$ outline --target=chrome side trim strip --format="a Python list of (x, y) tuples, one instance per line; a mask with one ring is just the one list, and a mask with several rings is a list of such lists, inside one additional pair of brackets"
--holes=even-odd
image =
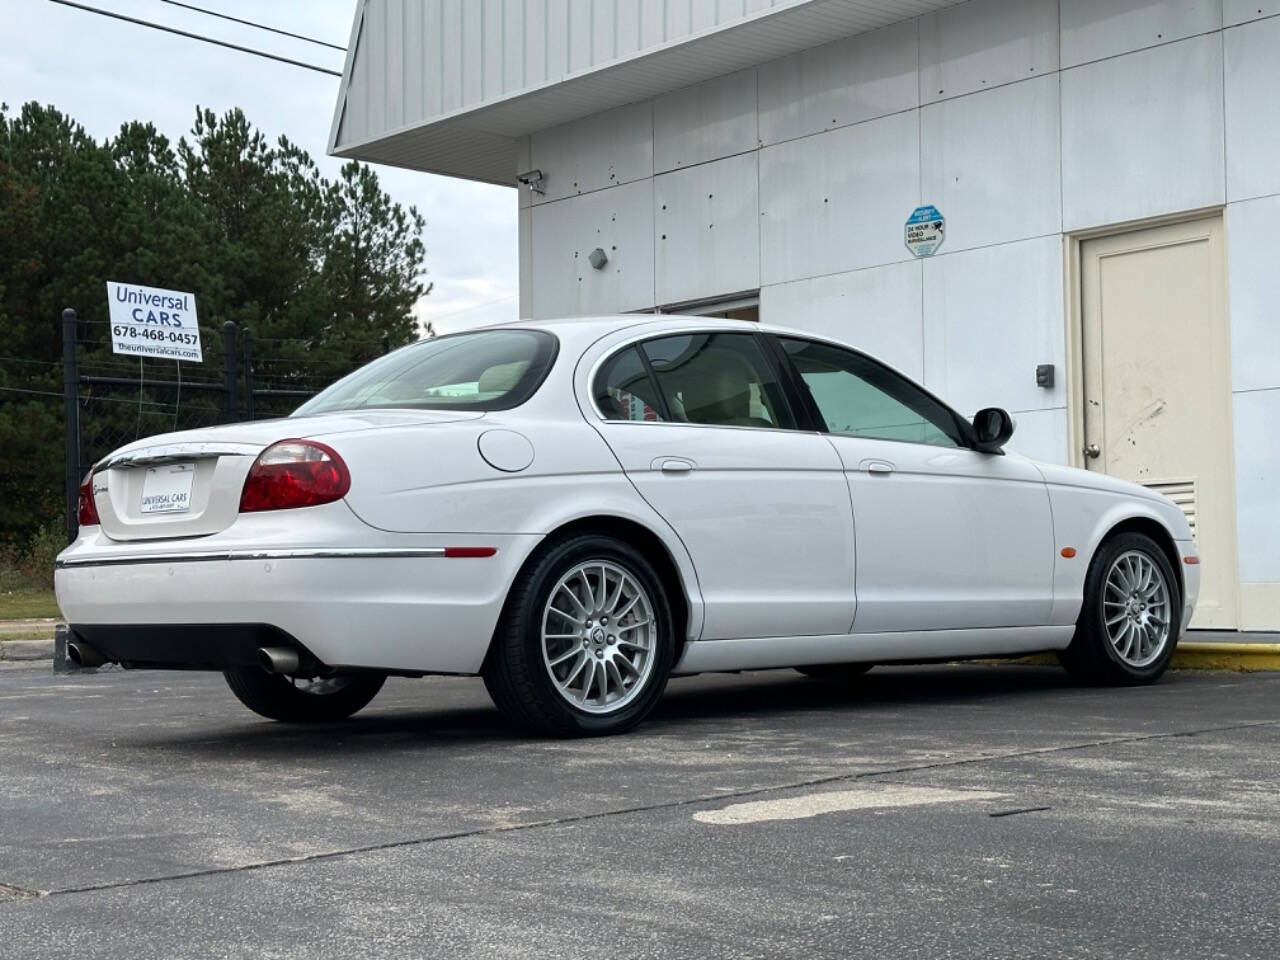
[(94, 556), (59, 559), (55, 562), (55, 568), (158, 564), (222, 561), (294, 559), (375, 558), (442, 558), (447, 555), (444, 547), (432, 548), (336, 548), (240, 550), (230, 550), (167, 554), (133, 554), (114, 556)]
[(109, 455), (98, 462), (94, 467), (95, 471), (121, 467), (148, 465), (219, 458), (225, 456), (256, 456), (262, 447), (244, 443), (211, 443), (197, 442), (173, 444), (150, 447), (126, 453)]

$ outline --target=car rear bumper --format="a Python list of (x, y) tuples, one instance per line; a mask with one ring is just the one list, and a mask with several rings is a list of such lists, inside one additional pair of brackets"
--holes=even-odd
[[(415, 536), (413, 544), (331, 548), (233, 547), (177, 550), (158, 543), (139, 548), (78, 543), (60, 556), (54, 578), (59, 604), (72, 630), (109, 659), (133, 665), (207, 669), (258, 662), (253, 654), (260, 645), (298, 645), (325, 665), (446, 673), (478, 673), (513, 576), (537, 538), (521, 536), (454, 537)], [(493, 556), (475, 556), (445, 548), (493, 546)]]

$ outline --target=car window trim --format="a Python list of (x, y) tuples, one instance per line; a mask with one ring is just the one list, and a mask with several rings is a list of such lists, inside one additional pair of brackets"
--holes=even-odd
[[(810, 413), (814, 418), (815, 428), (820, 432), (832, 435), (846, 436), (846, 434), (832, 434), (826, 423), (808, 385), (782, 343), (784, 339), (813, 344), (855, 355), (932, 400), (951, 416), (963, 443), (955, 449), (976, 450), (976, 442), (971, 424), (948, 404), (926, 388), (861, 350), (828, 341), (794, 334), (782, 334), (767, 332), (767, 336), (774, 338), (777, 351), (785, 361), (799, 388), (803, 389)], [(859, 439), (884, 442), (909, 443), (918, 446), (938, 446), (916, 441), (864, 436), (858, 435)]]

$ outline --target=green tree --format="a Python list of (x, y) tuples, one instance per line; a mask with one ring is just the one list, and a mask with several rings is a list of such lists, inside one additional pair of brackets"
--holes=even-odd
[[(431, 290), (423, 281), (422, 215), (395, 203), (381, 189), (375, 171), (351, 162), (330, 182), (307, 153), (283, 137), (272, 143), (236, 108), (221, 116), (198, 108), (191, 132), (175, 145), (148, 123), (126, 123), (116, 136), (99, 144), (70, 118), (51, 107), (28, 102), (14, 115), (0, 104), (0, 417), (0, 444), (23, 469), (6, 469), (0, 477), (0, 545), (26, 539), (61, 508), (60, 310), (71, 305), (81, 318), (79, 362), (85, 372), (158, 380), (175, 377), (174, 363), (114, 356), (110, 349), (105, 283), (116, 280), (195, 291), (202, 323), (203, 364), (183, 364), (183, 380), (219, 381), (222, 365), (220, 324), (227, 319), (254, 332), (260, 384), (315, 390), (380, 353), (384, 336), (395, 347), (419, 337), (412, 307)], [(176, 411), (172, 391), (144, 389), (134, 392), (94, 389), (81, 412), (86, 461), (135, 436), (214, 421), (219, 413), (216, 394), (185, 393)], [(273, 411), (283, 413), (295, 402), (283, 399)]]

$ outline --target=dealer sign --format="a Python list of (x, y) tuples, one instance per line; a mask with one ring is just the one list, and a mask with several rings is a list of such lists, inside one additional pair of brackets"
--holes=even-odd
[(203, 360), (194, 294), (124, 283), (107, 282), (113, 353), (196, 362)]

